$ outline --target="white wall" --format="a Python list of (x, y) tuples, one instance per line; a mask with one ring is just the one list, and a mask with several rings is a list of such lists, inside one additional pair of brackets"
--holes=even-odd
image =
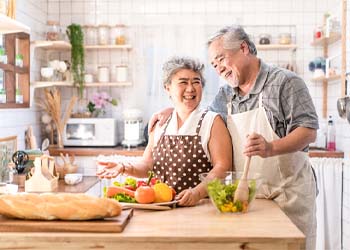
[[(40, 124), (38, 120), (38, 114), (34, 106), (28, 109), (0, 109), (0, 137), (5, 137), (15, 135), (17, 135), (18, 141), (18, 149), (25, 149), (24, 137), (25, 131), (29, 125), (33, 125), (34, 133), (40, 139)], [(31, 0), (17, 0), (16, 19), (31, 27), (31, 39), (39, 39), (43, 35), (47, 18), (47, 1)], [(35, 59), (32, 50), (31, 52), (31, 79), (34, 79), (35, 74), (38, 72), (37, 67), (38, 69), (39, 55)], [(33, 89), (31, 89), (31, 98), (33, 98)]]

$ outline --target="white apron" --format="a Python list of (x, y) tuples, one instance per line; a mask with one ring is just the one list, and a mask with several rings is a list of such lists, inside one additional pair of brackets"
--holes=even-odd
[[(250, 166), (250, 177), (258, 175), (262, 180), (257, 197), (262, 198), (271, 199), (275, 201), (293, 222), (306, 236), (306, 250), (315, 250), (316, 230), (316, 185), (307, 153), (299, 151), (292, 153), (265, 158), (258, 156), (252, 156)], [(243, 154), (244, 145), (246, 144), (246, 135), (255, 132), (263, 136), (269, 142), (280, 138), (273, 130), (268, 120), (265, 110), (262, 105), (262, 94), (259, 95), (259, 107), (253, 110), (231, 115), (231, 103), (228, 104), (228, 108), (227, 125), (231, 135), (234, 153), (234, 165), (237, 171), (243, 171), (245, 157)]]

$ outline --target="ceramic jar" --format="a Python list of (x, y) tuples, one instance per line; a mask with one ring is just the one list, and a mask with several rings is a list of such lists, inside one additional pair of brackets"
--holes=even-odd
[(98, 37), (99, 45), (105, 45), (109, 44), (110, 31), (110, 27), (107, 25), (99, 25), (98, 28)]
[(99, 66), (98, 69), (98, 82), (102, 82), (104, 83), (109, 82), (109, 67), (107, 66)]

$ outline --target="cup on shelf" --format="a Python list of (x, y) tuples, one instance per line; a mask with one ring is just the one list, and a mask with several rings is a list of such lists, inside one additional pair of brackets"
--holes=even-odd
[(41, 71), (41, 75), (45, 80), (50, 81), (52, 78), (54, 74), (54, 72), (53, 68), (49, 67), (42, 67), (40, 73)]
[(93, 75), (91, 74), (84, 74), (84, 79), (85, 83), (92, 83), (93, 81)]

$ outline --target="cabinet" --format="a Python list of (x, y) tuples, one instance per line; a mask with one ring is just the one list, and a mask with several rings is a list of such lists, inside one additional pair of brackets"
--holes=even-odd
[[(39, 48), (50, 51), (70, 51), (71, 47), (70, 43), (65, 41), (33, 41), (31, 45), (35, 48)], [(130, 45), (85, 45), (84, 47), (86, 51), (101, 50), (123, 50), (130, 51), (133, 47)], [(64, 82), (42, 81), (36, 81), (31, 83), (32, 86), (36, 88), (58, 86), (73, 87), (73, 82)], [(107, 82), (101, 83), (99, 82), (85, 83), (85, 87), (101, 87), (106, 86), (111, 87), (132, 86), (131, 80), (126, 82)]]
[(3, 56), (0, 62), (0, 89), (1, 93), (0, 104), (0, 109), (7, 108), (25, 108), (29, 107), (30, 99), (30, 91), (29, 87), (30, 77), (30, 36), (27, 32), (31, 30), (26, 26), (4, 15), (0, 14), (0, 46), (2, 49)]
[[(340, 80), (342, 76), (338, 75), (326, 76), (328, 75), (320, 77), (312, 78), (311, 81), (314, 82), (322, 82), (323, 88), (323, 97), (322, 110), (322, 114), (323, 118), (327, 118), (327, 110), (328, 90), (328, 83), (332, 81)], [(330, 32), (329, 36), (323, 36), (320, 38), (314, 40), (311, 44), (311, 45), (315, 47), (320, 47), (320, 45), (323, 49), (323, 55), (324, 59), (329, 57), (328, 52), (328, 47), (332, 44), (340, 40), (341, 40), (341, 34), (339, 33), (334, 33)]]

